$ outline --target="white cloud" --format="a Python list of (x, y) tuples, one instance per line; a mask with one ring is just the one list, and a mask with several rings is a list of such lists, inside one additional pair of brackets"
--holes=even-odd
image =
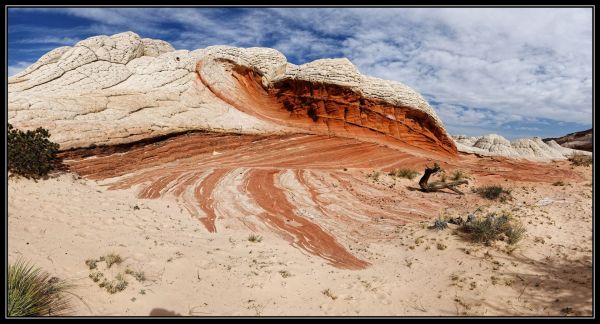
[[(495, 127), (518, 121), (538, 121), (542, 118), (590, 125), (592, 113), (592, 9), (576, 8), (342, 8), (333, 9), (295, 8), (236, 10), (207, 8), (163, 8), (151, 9), (129, 8), (45, 8), (46, 12), (59, 12), (93, 21), (94, 28), (80, 28), (79, 34), (92, 32), (108, 34), (128, 30), (138, 32), (144, 37), (158, 37), (171, 41), (176, 48), (194, 49), (219, 44), (239, 46), (270, 46), (282, 51), (292, 61), (345, 55), (365, 74), (402, 82), (442, 104), (434, 105), (444, 123), (455, 128), (476, 125), (480, 128)], [(46, 38), (76, 39), (78, 34), (44, 33)], [(9, 25), (9, 32), (25, 28)]]

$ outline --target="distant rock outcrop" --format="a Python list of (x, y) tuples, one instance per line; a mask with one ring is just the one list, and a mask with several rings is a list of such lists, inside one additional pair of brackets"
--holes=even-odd
[(511, 141), (497, 134), (489, 134), (484, 136), (472, 137), (461, 135), (453, 136), (459, 151), (487, 156), (503, 156), (513, 158), (524, 158), (524, 159), (545, 161), (550, 160), (565, 159), (574, 154), (592, 155), (590, 152), (576, 150), (560, 146), (554, 141), (543, 142), (541, 138), (537, 137), (529, 139), (519, 139)]
[(189, 130), (207, 130), (250, 134), (301, 133), (323, 134), (354, 138), (393, 146), (397, 144), (455, 157), (458, 150), (435, 112), (417, 92), (398, 82), (383, 80), (362, 75), (348, 59), (324, 59), (301, 65), (289, 64), (284, 55), (272, 48), (238, 48), (226, 46), (213, 46), (192, 51), (175, 49), (164, 41), (141, 38), (132, 31), (111, 36), (95, 36), (79, 42), (72, 47), (60, 47), (44, 55), (36, 63), (8, 80), (8, 120), (18, 128), (44, 127), (50, 130), (53, 140), (61, 145), (61, 149), (126, 143)]
[(564, 147), (592, 152), (593, 148), (593, 130), (591, 127), (590, 129), (583, 131), (571, 133), (561, 137), (557, 138), (546, 138), (542, 140), (545, 142), (554, 141), (560, 145)]

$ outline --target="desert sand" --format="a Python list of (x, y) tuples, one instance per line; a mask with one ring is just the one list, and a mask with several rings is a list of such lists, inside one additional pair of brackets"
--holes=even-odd
[[(300, 145), (273, 147), (278, 142), (297, 141), (303, 138), (247, 139), (256, 142), (245, 151), (227, 147), (227, 141), (219, 134), (221, 146), (207, 144), (207, 134), (193, 134), (119, 153), (87, 157), (65, 156), (73, 171), (42, 181), (10, 178), (8, 195), (9, 261), (23, 256), (54, 275), (74, 283), (72, 300), (74, 315), (193, 315), (197, 316), (260, 315), (541, 315), (592, 315), (592, 204), (591, 167), (572, 167), (568, 161), (534, 162), (485, 158), (462, 154), (459, 164), (472, 177), (463, 197), (449, 192), (424, 193), (416, 190), (418, 179), (391, 178), (385, 171), (403, 164), (419, 170), (431, 161), (372, 144), (344, 143), (366, 154), (344, 161), (343, 143), (331, 143), (343, 152), (331, 156), (306, 154)], [(525, 225), (527, 232), (515, 249), (499, 241), (490, 246), (472, 242), (453, 226), (441, 231), (427, 228), (440, 216), (454, 217), (506, 210)], [(145, 272), (146, 280), (141, 283), (129, 276), (127, 289), (111, 295), (91, 280), (85, 261), (111, 253), (119, 254), (126, 261), (107, 270), (100, 263), (99, 268), (108, 277), (129, 269)], [(278, 189), (296, 214), (302, 214), (326, 235), (305, 233), (306, 224), (277, 224), (263, 210), (269, 199), (277, 199)], [(206, 150), (193, 153), (193, 158), (178, 158), (166, 153), (159, 162), (151, 153), (191, 140), (199, 136)], [(502, 203), (483, 199), (467, 189), (495, 182), (513, 190), (514, 199)], [(220, 180), (212, 189), (200, 184), (201, 192), (212, 199), (195, 205), (189, 195), (193, 193), (194, 175), (174, 172), (192, 166), (198, 173), (196, 181), (205, 185), (212, 175)], [(263, 160), (242, 158), (257, 144), (272, 147)], [(118, 160), (135, 159), (135, 154), (149, 154), (148, 164), (114, 163)], [(261, 242), (248, 241), (251, 234), (261, 236)], [(255, 194), (261, 190), (272, 194), (262, 198)], [(320, 153), (326, 150), (313, 143), (312, 148)], [(340, 248), (334, 248), (327, 239), (327, 234)], [(292, 149), (285, 158), (278, 153)], [(565, 186), (553, 185), (560, 178)], [(381, 171), (376, 181), (371, 174)], [(215, 166), (227, 171), (214, 172)], [(458, 166), (445, 165), (450, 171)], [(203, 210), (215, 210), (213, 216)]]

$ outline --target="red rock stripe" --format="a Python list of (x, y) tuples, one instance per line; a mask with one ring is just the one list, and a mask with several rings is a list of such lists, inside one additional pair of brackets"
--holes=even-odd
[(212, 233), (216, 232), (216, 228), (215, 224), (216, 216), (213, 205), (214, 203), (213, 191), (216, 186), (223, 176), (227, 174), (230, 170), (228, 169), (216, 169), (208, 176), (201, 183), (194, 191), (194, 195), (200, 206), (207, 216), (199, 220), (204, 224), (208, 231)]
[(289, 239), (290, 235), (294, 239), (289, 243), (325, 259), (330, 264), (338, 268), (353, 269), (365, 269), (369, 263), (359, 259), (351, 254), (328, 233), (315, 224), (302, 217), (298, 216), (293, 212), (295, 208), (288, 201), (282, 190), (274, 185), (275, 177), (280, 171), (272, 170), (252, 170), (246, 179), (246, 187), (250, 196), (266, 211), (259, 216), (269, 225), (281, 232)]

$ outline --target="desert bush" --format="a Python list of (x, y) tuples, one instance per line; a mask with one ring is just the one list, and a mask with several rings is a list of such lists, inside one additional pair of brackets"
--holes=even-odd
[(249, 241), (254, 243), (258, 243), (262, 241), (262, 237), (254, 234), (250, 234), (252, 235), (249, 235), (248, 240)]
[(588, 166), (592, 165), (593, 161), (593, 160), (592, 156), (585, 155), (581, 154), (574, 154), (569, 157), (569, 161), (573, 164), (571, 165), (580, 166)]
[(444, 220), (440, 218), (439, 218), (435, 220), (434, 225), (430, 228), (434, 229), (441, 230), (448, 228), (448, 223)]
[(113, 264), (119, 264), (123, 262), (123, 260), (121, 256), (120, 255), (111, 253), (112, 254), (105, 255), (107, 256), (100, 257), (100, 261), (105, 261), (108, 268), (111, 268)]
[(522, 225), (510, 220), (510, 218), (506, 215), (497, 216), (496, 214), (492, 213), (483, 218), (479, 217), (480, 218), (473, 217), (462, 226), (462, 229), (466, 232), (470, 234), (472, 240), (489, 244), (493, 241), (498, 240), (501, 234), (508, 236), (508, 243), (512, 245), (518, 242), (523, 236), (526, 230)]
[(508, 239), (508, 244), (513, 245), (517, 243), (521, 240), (523, 236), (526, 231), (522, 224), (511, 224), (511, 225), (505, 234), (507, 235)]
[(417, 171), (409, 169), (395, 169), (391, 171), (390, 171), (389, 175), (392, 176), (403, 178), (411, 179), (411, 180), (420, 174)]
[(499, 200), (503, 202), (511, 198), (511, 189), (506, 189), (501, 186), (497, 185), (492, 185), (490, 186), (486, 186), (474, 189), (474, 192), (478, 193), (482, 197), (492, 200)]
[(29, 178), (39, 179), (45, 176), (56, 168), (59, 162), (56, 155), (58, 151), (59, 145), (52, 142), (48, 139), (50, 135), (48, 130), (41, 128), (31, 131), (31, 130), (24, 132), (15, 128), (10, 124), (8, 124), (8, 134), (7, 138), (8, 144), (8, 171)]
[(71, 308), (69, 301), (63, 294), (71, 287), (67, 283), (55, 277), (50, 277), (50, 275), (39, 268), (29, 264), (20, 259), (15, 263), (8, 266), (8, 308), (7, 313), (9, 317), (16, 316), (56, 316), (65, 315)]
[(566, 184), (562, 181), (557, 181), (552, 184), (554, 186), (563, 186)]
[(451, 179), (455, 181), (465, 179), (470, 179), (469, 174), (462, 170), (454, 170), (451, 175)]

